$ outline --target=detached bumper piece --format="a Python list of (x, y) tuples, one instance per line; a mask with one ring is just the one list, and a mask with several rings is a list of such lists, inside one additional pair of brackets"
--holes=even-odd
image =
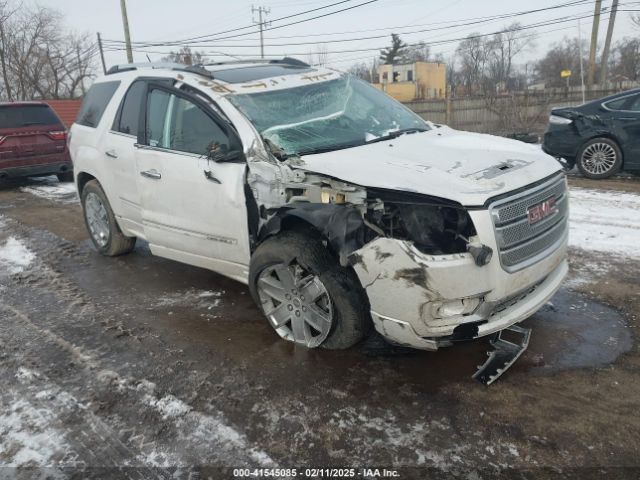
[[(522, 354), (528, 347), (531, 331), (531, 329), (513, 325), (495, 334), (495, 335), (490, 341), (493, 351), (488, 352), (489, 357), (485, 363), (481, 366), (472, 377), (485, 385), (489, 385), (499, 378)], [(520, 337), (520, 343), (515, 343), (501, 337), (505, 332), (509, 332)]]

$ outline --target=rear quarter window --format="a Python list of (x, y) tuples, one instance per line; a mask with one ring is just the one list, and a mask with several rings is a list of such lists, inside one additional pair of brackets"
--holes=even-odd
[(113, 81), (94, 84), (87, 93), (84, 99), (76, 120), (77, 124), (95, 128), (99, 123), (103, 114), (121, 81)]
[(626, 96), (620, 98), (609, 101), (604, 103), (604, 106), (611, 110), (629, 110), (631, 105), (635, 100), (637, 96)]
[(47, 105), (14, 105), (10, 106), (0, 106), (0, 128), (16, 128), (35, 125), (54, 125), (61, 124), (60, 120), (51, 108)]

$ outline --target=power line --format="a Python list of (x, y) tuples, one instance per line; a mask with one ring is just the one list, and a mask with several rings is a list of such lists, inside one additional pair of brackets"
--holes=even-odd
[[(171, 43), (177, 44), (192, 43), (196, 42), (200, 39), (206, 38), (209, 39), (218, 35), (235, 32), (243, 30), (255, 28), (255, 25), (247, 25), (249, 26), (240, 27), (211, 34), (198, 36), (180, 40)], [(272, 22), (276, 22), (287, 19), (310, 13), (342, 4), (350, 2), (355, 0), (342, 0), (331, 4), (297, 13), (285, 16), (272, 20)], [(150, 42), (138, 41), (140, 42), (133, 42), (138, 45), (155, 46), (159, 46), (159, 44), (168, 43), (166, 42)], [(354, 6), (324, 15), (325, 16), (354, 8), (361, 5)], [(372, 3), (379, 0), (371, 0), (365, 3)], [(247, 34), (254, 34), (259, 32), (256, 30)], [(311, 20), (315, 18), (321, 18), (319, 17), (315, 17), (304, 21)], [(111, 41), (122, 42), (118, 40), (109, 40)]]
[[(415, 30), (410, 32), (400, 32), (401, 34), (406, 35), (436, 31), (491, 22), (499, 20), (513, 17), (538, 13), (545, 11), (581, 5), (589, 2), (592, 0), (575, 0), (572, 1), (547, 7), (530, 10), (514, 12), (485, 17), (481, 17), (453, 25), (449, 25), (436, 28)], [(386, 38), (388, 34), (370, 36), (344, 39), (319, 41), (269, 44), (267, 45), (275, 47), (282, 46), (314, 45), (320, 43), (334, 43), (370, 40), (375, 39)], [(210, 45), (202, 44), (198, 47), (203, 47), (214, 46), (218, 48), (251, 48), (251, 45), (219, 45), (221, 44)], [(160, 44), (144, 44), (141, 41), (137, 46), (176, 46), (180, 44), (171, 42)], [(214, 40), (220, 40), (237, 37), (233, 36), (218, 38)], [(432, 24), (424, 24), (427, 25), (436, 25), (440, 24), (437, 22)], [(337, 32), (334, 34), (339, 34), (343, 32)], [(114, 41), (120, 44), (121, 41)], [(192, 43), (202, 43), (202, 41)], [(452, 23), (450, 22), (440, 22), (443, 23)], [(283, 25), (276, 28), (287, 26)], [(276, 29), (272, 27), (270, 30)], [(389, 27), (392, 29), (396, 27)]]
[[(420, 42), (407, 44), (407, 46), (418, 46), (423, 44), (429, 46), (434, 46), (443, 45), (460, 41), (491, 36), (503, 33), (514, 32), (570, 22), (580, 19), (590, 18), (594, 16), (593, 14), (582, 14), (582, 16), (566, 16), (519, 27), (510, 29), (503, 29), (483, 34), (468, 35), (464, 37), (459, 37), (442, 40), (424, 42)], [(384, 46), (376, 46), (367, 48), (331, 51), (325, 52), (328, 54), (337, 54), (363, 52), (378, 50), (385, 48)], [(143, 47), (135, 50), (140, 52), (164, 54), (167, 52), (148, 50)], [(265, 54), (266, 57), (283, 57), (282, 53), (277, 54)], [(237, 54), (238, 57), (255, 57), (255, 55), (247, 54)], [(123, 50), (123, 48), (117, 47), (108, 47), (112, 50)], [(290, 53), (287, 55), (304, 55), (307, 53)], [(617, 10), (620, 11), (630, 11), (635, 12), (640, 10)]]

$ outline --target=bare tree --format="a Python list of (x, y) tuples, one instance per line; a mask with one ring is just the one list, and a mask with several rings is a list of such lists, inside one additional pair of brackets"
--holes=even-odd
[[(579, 38), (565, 38), (560, 42), (552, 44), (550, 48), (542, 59), (537, 62), (536, 69), (538, 80), (545, 82), (545, 85), (549, 87), (562, 87), (566, 85), (566, 80), (560, 76), (561, 71), (570, 69), (573, 73), (569, 80), (570, 85), (579, 85), (580, 81), (579, 68), (580, 70), (580, 58), (581, 52)], [(583, 63), (587, 65), (587, 59), (583, 59)], [(588, 51), (583, 48), (582, 51)]]
[(471, 34), (466, 39), (461, 41), (456, 50), (456, 54), (459, 66), (458, 74), (459, 73), (461, 82), (468, 93), (472, 93), (484, 90), (485, 84), (484, 80), (490, 49), (486, 40), (477, 34)]
[(308, 60), (310, 64), (315, 65), (322, 66), (326, 66), (329, 61), (329, 57), (328, 50), (327, 46), (323, 44), (316, 45), (315, 51), (310, 51), (308, 54)]
[(175, 52), (171, 50), (170, 54), (162, 58), (162, 62), (178, 63), (188, 65), (195, 65), (202, 64), (207, 62), (207, 57), (203, 52), (193, 51), (191, 49), (188, 45)]
[(613, 56), (610, 69), (611, 73), (618, 79), (636, 81), (640, 80), (640, 39), (634, 38), (626, 37), (617, 42), (613, 50)]
[(90, 42), (87, 36), (77, 35), (65, 30), (60, 12), (43, 7), (18, 7), (10, 0), (5, 0), (0, 5), (0, 65), (4, 89), (0, 92), (1, 98), (20, 100), (43, 98), (55, 99), (76, 97), (82, 94), (85, 80), (93, 76), (93, 59), (95, 48)]
[(407, 47), (404, 57), (405, 61), (410, 62), (429, 62), (431, 58), (430, 46), (423, 42), (420, 42), (416, 44)]
[(378, 59), (374, 58), (368, 63), (364, 62), (360, 62), (353, 65), (347, 69), (347, 72), (364, 80), (371, 83), (377, 83), (378, 81), (377, 75)]
[(514, 73), (514, 59), (520, 54), (526, 51), (533, 49), (535, 45), (535, 35), (528, 35), (524, 37), (518, 35), (523, 26), (519, 22), (514, 22), (501, 32), (494, 35), (486, 44), (487, 52), (487, 74), (491, 81), (491, 86), (503, 90), (511, 90), (511, 86)]

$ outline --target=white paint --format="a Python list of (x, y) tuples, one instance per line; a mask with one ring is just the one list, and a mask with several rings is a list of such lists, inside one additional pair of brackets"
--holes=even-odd
[(585, 250), (600, 252), (625, 258), (640, 258), (640, 251), (638, 243), (640, 236), (640, 195), (608, 190), (598, 190), (573, 187), (570, 190), (570, 227), (569, 246)]
[(16, 274), (21, 272), (30, 265), (35, 258), (35, 254), (28, 249), (22, 242), (14, 237), (10, 237), (2, 244), (0, 244), (0, 274), (7, 272), (10, 274)]
[[(466, 205), (483, 205), (487, 199), (526, 186), (561, 170), (560, 163), (534, 146), (517, 141), (489, 135), (458, 131), (443, 126), (426, 132), (403, 135), (394, 140), (379, 142), (357, 147), (302, 157), (304, 163), (302, 169), (330, 176), (365, 187), (373, 187), (416, 192), (456, 201)], [(527, 162), (526, 166), (516, 166), (490, 178), (483, 178), (482, 172), (507, 162)]]

